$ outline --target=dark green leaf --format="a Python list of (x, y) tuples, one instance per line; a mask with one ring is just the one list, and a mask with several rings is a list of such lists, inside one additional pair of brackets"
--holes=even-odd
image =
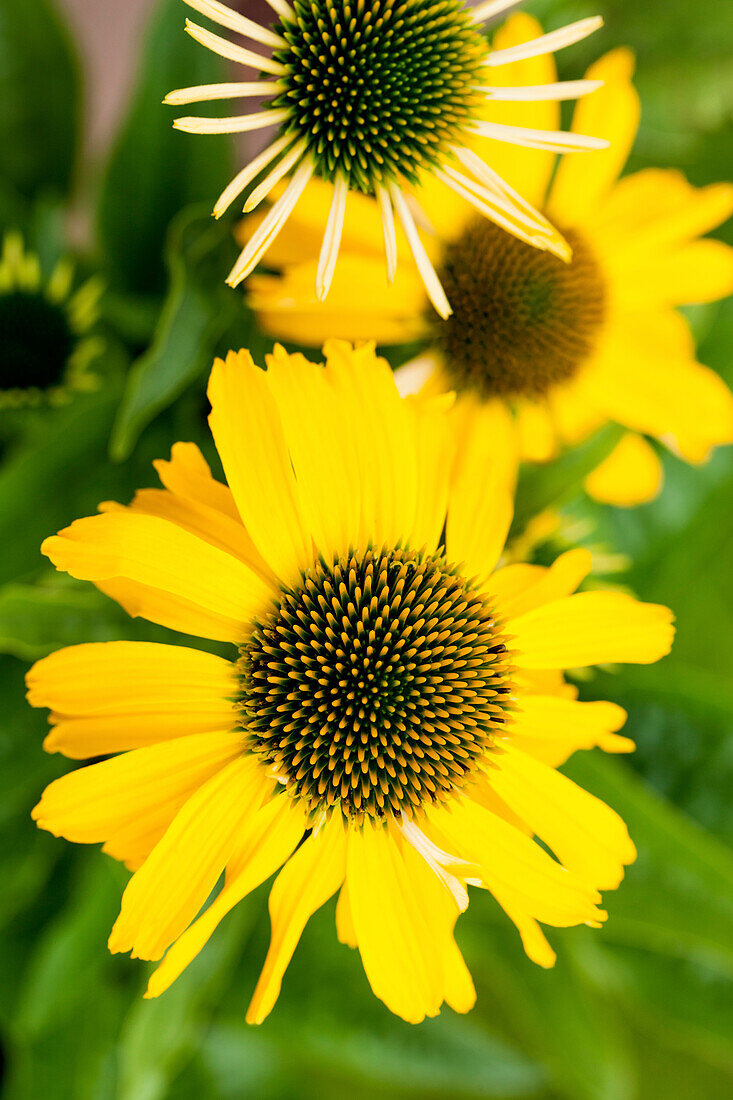
[(206, 202), (210, 207), (231, 176), (231, 143), (226, 136), (195, 136), (173, 130), (174, 110), (161, 104), (165, 95), (175, 88), (225, 80), (225, 67), (221, 59), (196, 43), (185, 32), (185, 9), (179, 0), (162, 0), (154, 13), (146, 40), (140, 71), (128, 116), (110, 159), (100, 200), (99, 232), (109, 267), (111, 286), (143, 294), (159, 294), (164, 288), (163, 248), (169, 222), (182, 207), (194, 202)]
[(30, 200), (45, 191), (68, 193), (72, 184), (77, 144), (76, 126), (80, 108), (77, 63), (66, 29), (62, 25), (54, 5), (47, 0), (0, 0), (0, 178), (3, 187), (13, 188)]

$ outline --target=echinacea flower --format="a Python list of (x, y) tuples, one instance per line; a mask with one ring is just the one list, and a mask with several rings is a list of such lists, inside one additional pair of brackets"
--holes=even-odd
[(98, 303), (102, 288), (99, 280), (93, 277), (80, 286), (74, 287), (74, 266), (67, 257), (59, 260), (49, 275), (44, 277), (39, 256), (26, 250), (21, 232), (10, 230), (5, 235), (0, 256), (0, 409), (22, 408), (44, 404), (57, 405), (69, 400), (71, 394), (95, 388), (96, 380), (89, 367), (101, 349), (100, 340), (90, 332), (98, 316)]
[[(652, 498), (661, 486), (662, 470), (656, 450), (643, 436), (652, 436), (692, 463), (704, 461), (713, 446), (733, 441), (733, 398), (719, 375), (697, 362), (693, 337), (677, 305), (713, 301), (733, 291), (733, 249), (718, 240), (700, 239), (733, 212), (733, 185), (722, 183), (696, 189), (676, 170), (646, 169), (618, 180), (638, 129), (639, 103), (632, 81), (633, 60), (627, 49), (615, 49), (592, 66), (585, 77), (604, 84), (578, 104), (572, 130), (609, 138), (609, 150), (564, 157), (550, 186), (555, 157), (550, 152), (496, 147), (502, 177), (557, 224), (574, 250), (569, 264), (531, 248), (473, 213), (449, 193), (427, 185), (420, 201), (437, 234), (424, 240), (453, 307), (451, 318), (437, 318), (412, 271), (401, 268), (394, 286), (387, 288), (373, 236), (379, 221), (376, 205), (364, 196), (345, 224), (339, 268), (327, 303), (318, 303), (312, 290), (318, 224), (330, 198), (328, 186), (314, 181), (269, 260), (282, 276), (256, 276), (249, 282), (250, 302), (265, 329), (277, 337), (319, 346), (326, 334), (390, 344), (422, 340), (425, 354), (402, 371), (400, 384), (408, 391), (426, 383), (432, 391), (455, 390), (468, 415), (487, 419), (506, 441), (504, 452), (529, 461), (545, 461), (611, 420), (629, 429), (609, 458), (590, 475), (585, 487), (597, 500), (631, 506)], [(495, 116), (516, 125), (551, 127), (557, 124), (557, 105), (531, 103), (494, 106)], [(499, 50), (518, 48), (541, 33), (541, 26), (521, 13), (509, 19), (494, 41)], [(551, 57), (516, 62), (505, 78), (516, 84), (552, 83), (556, 75)], [(241, 229), (248, 236), (254, 229), (246, 218)]]
[[(150, 979), (147, 996), (161, 994), (197, 954), (228, 910), (282, 867), (270, 892), (271, 944), (247, 1017), (261, 1022), (274, 1005), (287, 966), (310, 915), (337, 892), (337, 936), (359, 950), (371, 988), (394, 1013), (417, 1023), (444, 1003), (468, 1012), (476, 994), (452, 933), (468, 902), (467, 885), (489, 889), (517, 927), (530, 957), (548, 967), (555, 957), (539, 927), (602, 923), (599, 890), (616, 887), (635, 851), (619, 815), (555, 770), (574, 750), (595, 746), (622, 753), (634, 745), (616, 733), (626, 715), (614, 703), (577, 701), (561, 670), (608, 661), (653, 662), (669, 651), (673, 631), (670, 611), (614, 591), (573, 592), (590, 567), (587, 551), (567, 551), (549, 568), (519, 563), (496, 569), (512, 512), (509, 496), (493, 483), (485, 448), (461, 450), (448, 399), (401, 399), (388, 365), (369, 348), (333, 342), (324, 348), (325, 367), (275, 348), (263, 372), (244, 350), (215, 363), (210, 380), (211, 428), (230, 487), (216, 481), (196, 446), (180, 442), (157, 467), (164, 489), (140, 491), (129, 507), (111, 503), (45, 541), (43, 549), (59, 570), (93, 582), (131, 613), (186, 633), (231, 644), (231, 660), (178, 645), (114, 642), (69, 647), (39, 661), (28, 674), (30, 703), (52, 711), (46, 748), (76, 759), (117, 754), (53, 781), (32, 814), (41, 827), (75, 842), (96, 844), (134, 870), (109, 941), (111, 950), (161, 962)], [(202, 911), (223, 873), (222, 889)]]
[(267, 0), (278, 19), (269, 29), (213, 0), (184, 0), (191, 8), (269, 52), (253, 51), (187, 20), (187, 30), (199, 43), (227, 59), (260, 73), (265, 79), (185, 88), (170, 93), (165, 101), (173, 105), (264, 96), (263, 110), (223, 118), (187, 117), (175, 121), (179, 129), (198, 134), (253, 132), (276, 125), (279, 135), (232, 179), (213, 208), (217, 218), (266, 168), (268, 172), (248, 197), (244, 211), (253, 210), (289, 172), (290, 180), (242, 252), (227, 280), (234, 287), (251, 273), (281, 231), (313, 176), (333, 184), (332, 202), (320, 228), (322, 241), (315, 279), (317, 297), (325, 298), (333, 276), (350, 192), (375, 195), (380, 211), (378, 238), (385, 250), (388, 278), (393, 278), (397, 259), (396, 216), (403, 229), (428, 295), (442, 317), (450, 315), (450, 305), (416, 228), (421, 216), (412, 188), (429, 176), (492, 221), (538, 248), (568, 258), (568, 245), (545, 217), (529, 206), (473, 148), (478, 134), (491, 144), (502, 142), (557, 151), (604, 148), (604, 140), (560, 131), (498, 124), (485, 116), (484, 104), (495, 101), (556, 101), (581, 96), (597, 86), (583, 81), (512, 87), (502, 77), (520, 57), (542, 57), (581, 40), (601, 26), (601, 18), (586, 18), (517, 47), (490, 51), (480, 24), (509, 7), (515, 0), (491, 0), (472, 9), (461, 0), (289, 0)]

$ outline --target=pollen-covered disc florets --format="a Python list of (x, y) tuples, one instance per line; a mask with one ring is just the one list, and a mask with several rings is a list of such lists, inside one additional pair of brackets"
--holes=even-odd
[(453, 305), (453, 315), (445, 321), (435, 322), (436, 336), (451, 380), (458, 390), (472, 390), (485, 400), (495, 396), (541, 397), (554, 385), (569, 379), (591, 353), (605, 313), (605, 286), (601, 272), (589, 244), (574, 230), (563, 231), (572, 249), (572, 259), (566, 263), (547, 252), (532, 248), (483, 218), (474, 219), (463, 235), (447, 248), (439, 275)]
[(415, 182), (419, 168), (436, 164), (449, 143), (468, 120), (477, 97), (473, 89), (488, 47), (461, 0), (294, 0), (294, 18), (284, 19), (276, 29), (288, 44), (273, 54), (286, 71), (279, 81), (285, 88), (272, 106), (292, 109), (292, 120), (286, 127), (306, 139), (319, 174), (329, 180), (339, 173), (352, 187), (370, 193), (376, 182), (403, 177)]
[(239, 653), (240, 709), (252, 750), (271, 766), (293, 797), (304, 800), (312, 812), (340, 807), (344, 814), (358, 820), (408, 812), (443, 799), (462, 787), (491, 748), (507, 713), (511, 684), (506, 645), (487, 598), (440, 556), (384, 549), (346, 555), (331, 565), (319, 560), (296, 586), (284, 590), (269, 614), (256, 623)]

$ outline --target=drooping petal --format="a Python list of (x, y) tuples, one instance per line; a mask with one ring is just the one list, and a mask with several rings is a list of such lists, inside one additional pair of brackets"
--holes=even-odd
[(442, 966), (432, 940), (430, 927), (411, 883), (411, 876), (396, 842), (384, 826), (368, 822), (359, 830), (350, 830), (348, 839), (347, 876), (350, 904), (355, 934), (365, 971), (373, 992), (396, 1014), (413, 1024), (438, 1013), (442, 999)]
[(270, 800), (241, 824), (227, 868), (225, 884), (214, 901), (168, 950), (163, 961), (150, 978), (145, 997), (156, 997), (165, 991), (202, 949), (222, 919), (234, 906), (278, 869), (290, 855), (303, 835), (306, 823), (302, 812), (285, 794)]
[(240, 830), (259, 807), (269, 784), (264, 768), (250, 755), (240, 755), (204, 783), (184, 804), (160, 841), (130, 881), (123, 895), (121, 910), (108, 941), (111, 952), (132, 951), (134, 957), (156, 960), (196, 917), (233, 853)]
[(641, 436), (635, 433), (626, 433), (606, 459), (587, 476), (584, 482), (584, 488), (589, 495), (599, 502), (625, 507), (635, 506), (653, 500), (661, 490), (663, 479), (663, 468), (655, 448)]
[(625, 864), (634, 862), (636, 851), (623, 820), (602, 801), (578, 786), (559, 772), (508, 743), (495, 771), (491, 774), (491, 782), (496, 791), (552, 850), (565, 867), (581, 876), (597, 889), (612, 889), (618, 886), (623, 877)]
[(334, 814), (317, 833), (312, 834), (301, 846), (286, 864), (273, 885), (270, 895), (269, 906), (272, 930), (270, 946), (266, 960), (247, 1012), (247, 1023), (261, 1023), (271, 1011), (279, 994), (282, 978), (308, 920), (339, 888), (344, 880), (346, 856), (346, 829), (339, 814)]

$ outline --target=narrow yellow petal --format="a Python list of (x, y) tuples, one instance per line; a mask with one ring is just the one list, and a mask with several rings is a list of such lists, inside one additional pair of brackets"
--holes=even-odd
[(240, 826), (227, 868), (225, 884), (216, 898), (197, 920), (172, 944), (161, 963), (151, 976), (145, 997), (157, 997), (169, 987), (202, 949), (224, 916), (248, 894), (273, 874), (290, 855), (303, 835), (306, 825), (304, 815), (285, 794), (280, 794), (249, 816)]
[(395, 1014), (412, 1023), (437, 1014), (443, 998), (442, 963), (431, 941), (430, 929), (412, 885), (412, 878), (395, 840), (382, 825), (369, 822), (360, 830), (350, 830), (348, 840), (347, 875), (350, 903), (356, 937), (366, 975), (374, 993)]
[(523, 693), (517, 700), (512, 715), (510, 739), (512, 744), (548, 765), (556, 767), (564, 763), (573, 752), (597, 746), (608, 752), (628, 752), (634, 749), (634, 742), (615, 733), (626, 721), (626, 712), (614, 703), (603, 701), (584, 702), (552, 695), (532, 695)]
[(240, 756), (221, 769), (198, 789), (181, 808), (163, 837), (130, 881), (123, 895), (121, 910), (108, 941), (111, 952), (132, 951), (134, 958), (157, 959), (194, 919), (211, 892), (234, 850), (237, 837), (248, 818), (259, 808), (268, 786), (265, 770), (250, 754)]
[(261, 1023), (270, 1012), (278, 997), (284, 973), (310, 916), (340, 888), (345, 875), (346, 837), (345, 826), (339, 814), (334, 814), (320, 829), (306, 840), (286, 864), (273, 885), (270, 895), (269, 906), (272, 930), (269, 951), (247, 1013), (247, 1023)]
[(510, 741), (491, 777), (491, 783), (497, 792), (528, 824), (536, 835), (548, 845), (565, 867), (581, 876), (597, 889), (612, 889), (618, 886), (623, 877), (625, 865), (634, 861), (637, 852), (619, 815), (599, 799), (579, 787), (559, 772), (513, 746)]

